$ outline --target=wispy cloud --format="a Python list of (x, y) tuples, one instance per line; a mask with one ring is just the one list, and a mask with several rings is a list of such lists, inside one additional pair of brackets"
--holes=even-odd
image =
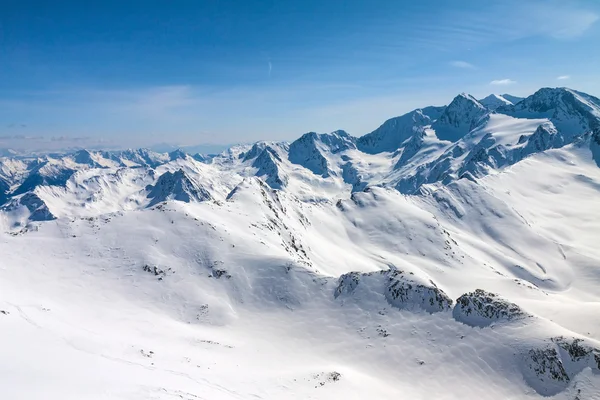
[(497, 86), (511, 85), (516, 83), (517, 82), (511, 79), (505, 78), (506, 79), (492, 80), (490, 83), (490, 85), (499, 85)]
[(569, 80), (571, 78), (570, 75), (562, 75), (555, 78), (558, 80)]
[(476, 69), (475, 65), (472, 64), (468, 62), (459, 60), (455, 60), (455, 61), (450, 62), (450, 65), (457, 68), (468, 69)]
[[(560, 40), (571, 40), (581, 36), (587, 32), (600, 20), (600, 16), (597, 11), (579, 4), (557, 0), (532, 0), (524, 2), (517, 0), (507, 0), (500, 2), (496, 2), (467, 11), (463, 10), (455, 11), (445, 14), (419, 38), (414, 39), (420, 44), (441, 49), (447, 49), (452, 46), (472, 49), (481, 46), (502, 42), (508, 42), (528, 38), (544, 36)], [(456, 67), (461, 66), (451, 64)]]

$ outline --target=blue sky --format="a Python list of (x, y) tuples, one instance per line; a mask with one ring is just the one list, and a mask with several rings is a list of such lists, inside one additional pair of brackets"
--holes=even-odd
[(344, 129), (357, 136), (373, 130), (386, 119), (427, 104), (445, 105), (460, 91), (482, 97), (490, 93), (530, 94), (541, 86), (567, 86), (596, 95), (600, 95), (600, 1), (441, 1), (355, 0), (253, 1), (245, 0), (175, 1), (48, 1), (3, 0), (0, 16), (0, 137), (53, 138), (55, 143), (102, 143), (135, 146), (163, 142), (181, 144), (249, 142), (260, 139), (291, 140), (305, 132)]

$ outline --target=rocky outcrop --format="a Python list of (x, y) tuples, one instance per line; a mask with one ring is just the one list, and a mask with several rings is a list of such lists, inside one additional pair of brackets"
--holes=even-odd
[(547, 396), (554, 395), (565, 389), (575, 376), (585, 368), (589, 368), (596, 373), (600, 372), (600, 350), (586, 343), (581, 338), (567, 338), (563, 336), (559, 336), (546, 341), (543, 345), (530, 349), (523, 355), (524, 363), (523, 374), (527, 382), (540, 394)]
[(506, 300), (496, 294), (477, 289), (473, 292), (467, 293), (459, 297), (453, 310), (453, 317), (458, 321), (471, 326), (486, 327), (496, 322), (507, 321), (512, 321), (526, 318), (532, 316), (524, 311), (517, 305)]
[(335, 298), (351, 296), (359, 289), (361, 285), (380, 292), (391, 306), (401, 309), (414, 310), (422, 310), (432, 313), (450, 310), (453, 302), (433, 281), (417, 277), (413, 274), (393, 269), (384, 271), (369, 273), (350, 272), (339, 277), (334, 293)]
[(426, 282), (416, 279), (413, 275), (394, 270), (387, 273), (387, 283), (385, 293), (386, 298), (391, 305), (400, 308), (420, 308), (431, 313), (450, 310), (453, 302), (441, 289), (439, 289), (433, 281)]

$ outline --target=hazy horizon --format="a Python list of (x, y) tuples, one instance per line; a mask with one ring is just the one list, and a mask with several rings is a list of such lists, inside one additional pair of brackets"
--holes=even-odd
[(426, 105), (446, 105), (461, 91), (481, 98), (493, 93), (526, 96), (541, 87), (566, 86), (592, 94), (600, 93), (600, 79), (595, 65), (600, 65), (600, 54), (592, 51), (600, 34), (600, 4), (589, 1), (561, 2), (557, 1), (505, 2), (495, 4), (467, 1), (452, 5), (434, 0), (408, 4), (385, 0), (374, 5), (365, 1), (250, 4), (238, 1), (187, 3), (175, 8), (148, 1), (143, 9), (132, 4), (118, 5), (108, 2), (92, 5), (71, 1), (50, 5), (37, 1), (9, 2), (0, 17), (4, 54), (0, 66), (0, 147), (10, 147), (10, 142), (26, 147), (142, 147), (164, 142), (177, 145), (224, 145), (262, 140), (292, 140), (309, 131), (328, 132), (342, 128), (356, 137), (371, 132), (387, 119)]

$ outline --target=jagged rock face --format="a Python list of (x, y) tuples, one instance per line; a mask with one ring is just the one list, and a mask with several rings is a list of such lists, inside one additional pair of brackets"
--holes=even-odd
[(412, 274), (392, 269), (373, 273), (365, 273), (351, 272), (343, 275), (339, 278), (337, 286), (334, 292), (334, 297), (337, 298), (345, 296), (351, 296), (358, 288), (361, 284), (365, 286), (374, 287), (379, 287), (388, 303), (396, 308), (416, 311), (417, 310), (424, 310), (431, 313), (450, 310), (453, 302), (449, 297), (430, 280), (428, 282), (418, 278)]
[(255, 176), (263, 177), (269, 186), (274, 189), (281, 189), (287, 185), (288, 181), (287, 177), (280, 168), (279, 165), (282, 161), (281, 158), (273, 148), (266, 146), (255, 159), (252, 166), (258, 169)]
[(64, 186), (69, 179), (77, 170), (60, 165), (53, 165), (46, 161), (40, 164), (35, 168), (31, 172), (18, 188), (13, 192), (13, 196), (32, 191), (37, 187), (43, 185), (47, 185)]
[(497, 321), (510, 321), (522, 319), (530, 316), (517, 305), (501, 298), (496, 294), (477, 289), (473, 292), (462, 295), (457, 300), (453, 311), (453, 315), (456, 320), (471, 326), (486, 327)]
[(267, 143), (262, 141), (254, 144), (248, 152), (240, 154), (240, 157), (243, 157), (244, 162), (255, 158), (259, 156), (263, 151), (266, 147), (269, 147)]
[(331, 175), (330, 165), (325, 155), (326, 153), (335, 154), (345, 150), (356, 148), (355, 139), (343, 131), (336, 131), (330, 134), (320, 134), (313, 132), (305, 134), (290, 145), (288, 157), (290, 162), (300, 165), (310, 170), (315, 174), (327, 177)]
[(48, 221), (56, 218), (51, 212), (43, 200), (36, 194), (31, 191), (20, 196), (13, 198), (1, 208), (1, 210), (9, 213), (14, 212), (18, 212), (26, 209), (29, 214), (30, 215), (26, 218), (31, 221)]
[(506, 162), (506, 155), (501, 151), (505, 148), (494, 147), (496, 142), (494, 138), (491, 134), (487, 134), (478, 142), (465, 158), (462, 168), (459, 171), (459, 176), (467, 174), (471, 176), (480, 176), (485, 174), (488, 168), (494, 168)]
[(169, 200), (175, 200), (185, 202), (198, 202), (212, 200), (213, 198), (210, 192), (197, 183), (192, 180), (184, 171), (180, 169), (174, 173), (168, 171), (159, 177), (155, 185), (147, 187), (148, 193), (147, 198), (151, 199), (149, 206), (152, 206), (161, 202)]
[(516, 161), (520, 160), (527, 156), (553, 148), (558, 148), (565, 145), (565, 139), (550, 122), (539, 126), (536, 130), (527, 140), (526, 144), (522, 149), (520, 155)]
[(571, 338), (569, 339), (561, 336), (559, 337), (552, 338), (552, 341), (562, 350), (568, 354), (569, 361), (573, 363), (577, 363), (581, 361), (585, 361), (586, 367), (589, 363), (590, 367), (600, 370), (600, 350), (592, 347), (584, 343), (583, 339), (577, 338)]
[(445, 107), (427, 107), (422, 109), (418, 109), (401, 116), (389, 119), (374, 131), (357, 139), (357, 146), (361, 151), (372, 154), (384, 152), (392, 152), (401, 147), (402, 143), (409, 139), (414, 135), (418, 135), (422, 133), (424, 127), (431, 124), (440, 116)]
[(589, 345), (579, 338), (567, 338), (560, 336), (552, 338), (543, 346), (528, 350), (524, 355), (524, 361), (523, 374), (527, 382), (540, 394), (546, 396), (552, 396), (565, 389), (577, 374), (587, 367), (596, 372), (600, 372), (600, 350)]
[(409, 274), (399, 271), (391, 271), (388, 275), (388, 283), (385, 294), (387, 299), (390, 304), (399, 308), (410, 308), (417, 307), (431, 313), (450, 310), (453, 302), (448, 296), (431, 281), (428, 284), (420, 283)]
[[(527, 353), (526, 362), (527, 367), (532, 371), (536, 378), (540, 380), (543, 384), (538, 387), (539, 394), (550, 395), (557, 393), (569, 383), (570, 379), (555, 348), (548, 348), (539, 349), (532, 349)], [(537, 385), (532, 385), (535, 389)]]
[(346, 294), (351, 294), (356, 288), (360, 282), (361, 276), (365, 275), (358, 272), (352, 272), (341, 275), (338, 280), (338, 284), (336, 288), (334, 293), (334, 297), (337, 298), (341, 295)]
[(431, 126), (436, 132), (437, 137), (441, 140), (446, 140), (454, 142), (458, 140), (477, 126), (481, 120), (489, 111), (472, 96), (463, 93), (453, 99), (453, 101), (449, 104), (436, 122)]
[(574, 136), (580, 135), (588, 132), (599, 126), (600, 112), (600, 99), (592, 96), (569, 89), (563, 88), (543, 88), (514, 106), (499, 107), (498, 112), (521, 118), (547, 118), (551, 120), (561, 134), (570, 142)]

